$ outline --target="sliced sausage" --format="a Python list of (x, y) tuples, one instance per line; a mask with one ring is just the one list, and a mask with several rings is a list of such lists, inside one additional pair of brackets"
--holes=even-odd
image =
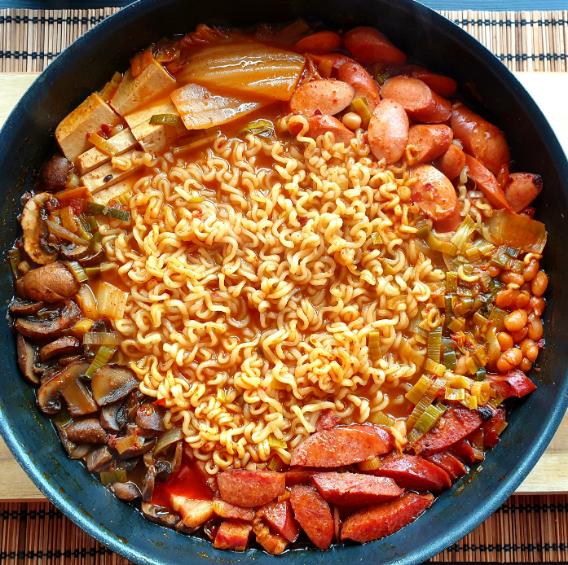
[(307, 52), (312, 53), (323, 54), (328, 53), (337, 49), (341, 46), (341, 37), (338, 33), (331, 31), (319, 31), (321, 32), (316, 32), (302, 38), (295, 44), (294, 49), (301, 53)]
[(365, 425), (349, 425), (321, 431), (311, 435), (292, 452), (291, 465), (296, 465), (312, 467), (327, 467), (332, 468), (349, 465), (363, 461), (370, 457), (387, 453), (393, 449), (393, 437), (387, 430), (377, 426)]
[(305, 82), (296, 88), (290, 100), (290, 107), (292, 112), (310, 116), (320, 112), (321, 114), (334, 115), (342, 111), (352, 102), (355, 92), (352, 86), (342, 81), (335, 79), (322, 79)]
[(412, 118), (417, 113), (426, 112), (432, 107), (433, 101), (432, 91), (428, 85), (419, 79), (401, 75), (390, 78), (383, 85), (381, 89), (381, 94), (383, 98), (393, 100), (399, 103)]
[(401, 159), (403, 155), (408, 141), (409, 123), (408, 117), (402, 105), (393, 100), (382, 99), (374, 110), (369, 122), (368, 131), (368, 141), (373, 154), (378, 161), (385, 159), (387, 164), (391, 164), (395, 163)]
[(504, 135), (501, 130), (459, 102), (453, 106), (450, 124), (454, 132), (454, 137), (461, 141), (465, 150), (478, 160), (496, 176), (502, 167), (508, 165), (510, 160), (509, 148)]
[(365, 98), (371, 111), (374, 109), (380, 100), (380, 93), (378, 84), (376, 81), (364, 67), (349, 57), (341, 56), (335, 59), (333, 67), (336, 73), (337, 78), (351, 85), (355, 90), (356, 96), (360, 96)]
[(261, 506), (270, 502), (285, 492), (285, 477), (284, 473), (268, 471), (253, 471), (237, 469), (221, 472), (217, 477), (217, 482), (222, 500), (232, 504), (246, 508)]
[(324, 499), (330, 503), (345, 506), (359, 506), (375, 504), (398, 497), (404, 492), (391, 478), (355, 473), (326, 472), (315, 474), (312, 481)]
[(458, 146), (452, 143), (449, 146), (447, 150), (437, 161), (434, 165), (438, 168), (451, 180), (453, 180), (458, 177), (465, 166), (466, 161), (465, 154)]
[(428, 460), (442, 468), (449, 476), (452, 482), (456, 480), (467, 473), (467, 470), (464, 464), (456, 456), (449, 452), (442, 452), (431, 455)]
[(212, 508), (214, 513), (221, 518), (230, 519), (235, 519), (250, 522), (254, 519), (255, 515), (254, 510), (233, 505), (222, 500), (214, 500)]
[(399, 485), (406, 488), (419, 491), (425, 491), (440, 492), (451, 487), (451, 481), (447, 473), (438, 466), (420, 456), (392, 454), (388, 456), (381, 462), (381, 466), (377, 469), (372, 471), (373, 475), (392, 478)]
[(437, 221), (447, 218), (455, 211), (458, 201), (456, 192), (454, 187), (450, 180), (442, 173), (432, 165), (422, 165), (413, 169), (412, 172), (415, 182), (412, 187), (412, 197), (414, 201), (423, 212), (434, 220)]
[(450, 449), (450, 451), (466, 464), (471, 465), (476, 462), (476, 455), (474, 450), (470, 443), (466, 440), (462, 440), (453, 445)]
[(413, 445), (415, 452), (427, 456), (437, 452), (444, 451), (480, 427), (481, 423), (481, 417), (477, 411), (473, 411), (463, 407), (454, 407), (448, 409), (440, 419), (435, 427), (430, 431), (425, 434)]
[(534, 391), (537, 387), (527, 375), (523, 371), (515, 369), (504, 375), (490, 375), (491, 385), (492, 389), (500, 396), (505, 399), (513, 397), (518, 398), (524, 397)]
[(457, 82), (453, 79), (447, 76), (436, 73), (419, 66), (410, 65), (403, 68), (404, 72), (409, 74), (413, 77), (421, 80), (427, 84), (431, 89), (441, 96), (448, 98), (455, 95), (457, 88)]
[(401, 498), (362, 510), (348, 517), (344, 522), (341, 532), (341, 540), (350, 539), (362, 543), (379, 539), (394, 533), (413, 521), (432, 504), (434, 498), (431, 494), (421, 495), (413, 493), (408, 493)]
[(436, 125), (428, 125), (418, 124), (410, 127), (408, 138), (408, 145), (413, 147), (412, 158), (411, 165), (416, 165), (424, 163), (428, 163), (441, 156), (447, 151), (452, 144), (453, 134), (449, 126), (440, 124)]
[(271, 533), (267, 525), (260, 519), (255, 519), (252, 528), (256, 538), (256, 541), (262, 546), (264, 550), (273, 555), (279, 555), (284, 552), (288, 544), (288, 542), (281, 536), (277, 534)]
[(374, 27), (361, 26), (348, 31), (344, 36), (344, 45), (351, 53), (357, 61), (364, 65), (368, 65), (376, 63), (394, 64), (401, 65), (406, 61), (406, 55), (389, 41), (386, 36), (378, 31)]
[(298, 468), (294, 469), (289, 469), (286, 473), (286, 486), (293, 486), (297, 484), (310, 484), (312, 478), (314, 474), (321, 471), (321, 469), (313, 469)]
[(507, 425), (506, 418), (506, 410), (502, 407), (498, 407), (493, 414), (490, 419), (482, 423), (481, 428), (483, 430), (484, 438), (484, 448), (489, 449), (494, 447), (500, 442), (500, 435)]
[(321, 496), (314, 487), (305, 485), (297, 485), (292, 488), (290, 499), (296, 520), (316, 547), (323, 550), (327, 549), (330, 545), (333, 539), (334, 531), (334, 522), (331, 510), (328, 504)]
[(506, 198), (505, 194), (492, 172), (487, 168), (478, 160), (470, 155), (466, 154), (466, 164), (468, 168), (468, 177), (473, 180), (492, 206), (498, 209), (510, 209), (510, 205)]
[(462, 206), (459, 200), (458, 203), (454, 211), (447, 217), (439, 221), (435, 221), (433, 225), (436, 231), (440, 233), (444, 233), (448, 232), (455, 231), (461, 223), (463, 219), (461, 215)]
[(270, 504), (260, 509), (258, 513), (268, 524), (270, 528), (290, 542), (294, 542), (298, 538), (299, 532), (298, 526), (295, 520), (292, 512), (292, 508), (289, 501), (283, 501)]
[(309, 135), (315, 138), (329, 131), (333, 133), (336, 142), (341, 142), (348, 145), (350, 141), (355, 135), (352, 131), (347, 128), (343, 123), (333, 116), (323, 114), (319, 115), (315, 115), (309, 118)]
[(432, 100), (431, 104), (428, 108), (413, 113), (412, 117), (415, 121), (431, 124), (436, 124), (450, 121), (452, 113), (452, 106), (450, 102), (432, 91)]
[(213, 546), (218, 549), (238, 551), (244, 551), (247, 546), (249, 537), (252, 530), (252, 525), (249, 523), (231, 520), (226, 520), (221, 523), (214, 538)]
[(505, 196), (511, 208), (515, 212), (520, 212), (529, 206), (534, 201), (541, 191), (543, 186), (542, 179), (540, 175), (529, 173), (511, 173), (508, 178), (508, 182), (505, 188)]

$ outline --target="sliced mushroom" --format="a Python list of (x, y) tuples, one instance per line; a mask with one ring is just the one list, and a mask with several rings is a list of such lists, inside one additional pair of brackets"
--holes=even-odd
[(76, 421), (71, 423), (65, 428), (67, 436), (70, 440), (76, 443), (95, 444), (105, 444), (108, 438), (107, 434), (100, 424), (98, 418), (87, 418), (85, 419)]
[(92, 445), (82, 444), (78, 445), (70, 440), (67, 435), (66, 427), (56, 422), (55, 421), (55, 425), (61, 440), (61, 442), (69, 457), (71, 459), (77, 460), (86, 457), (92, 449)]
[(56, 258), (56, 253), (50, 250), (46, 250), (42, 245), (43, 236), (45, 232), (45, 228), (41, 217), (42, 209), (46, 202), (53, 197), (48, 193), (44, 192), (35, 195), (26, 202), (21, 218), (21, 224), (23, 232), (24, 249), (30, 258), (36, 263), (43, 265), (53, 262)]
[(100, 423), (105, 430), (113, 432), (118, 432), (127, 424), (127, 419), (126, 410), (124, 404), (119, 402), (118, 402), (104, 406), (101, 410), (100, 417)]
[(108, 442), (109, 446), (116, 450), (121, 459), (130, 459), (134, 457), (138, 457), (150, 451), (155, 446), (155, 440), (148, 440), (141, 436), (134, 434), (130, 434), (119, 438), (110, 437)]
[(65, 189), (69, 174), (73, 168), (73, 164), (66, 158), (60, 155), (53, 155), (43, 166), (41, 172), (41, 179), (43, 188), (50, 192), (59, 191)]
[(68, 260), (77, 261), (84, 258), (88, 256), (91, 251), (89, 246), (81, 245), (70, 244), (60, 246), (60, 253), (64, 258)]
[(148, 467), (148, 468), (143, 481), (142, 495), (143, 501), (149, 501), (152, 497), (155, 485), (155, 482), (157, 474), (155, 467), (152, 465)]
[(9, 309), (10, 314), (14, 316), (31, 316), (37, 313), (44, 306), (43, 302), (32, 302), (24, 301), (16, 299), (10, 304)]
[(72, 363), (82, 360), (84, 358), (80, 355), (71, 355), (69, 356), (63, 356), (59, 358), (57, 362), (59, 366), (63, 367), (67, 366)]
[(137, 408), (135, 419), (136, 424), (145, 431), (151, 432), (155, 434), (165, 431), (165, 426), (163, 420), (163, 416), (160, 409), (150, 403), (144, 403)]
[(72, 301), (68, 301), (58, 314), (59, 315), (46, 318), (28, 319), (19, 318), (14, 325), (15, 329), (24, 336), (32, 339), (41, 340), (55, 339), (76, 322), (81, 317), (81, 312), (78, 306)]
[(90, 472), (98, 472), (105, 469), (108, 465), (113, 459), (112, 455), (110, 451), (107, 446), (104, 446), (94, 450), (87, 455), (85, 461), (87, 468)]
[(180, 517), (176, 514), (170, 512), (167, 508), (149, 503), (150, 502), (141, 502), (141, 510), (144, 516), (151, 521), (171, 528), (175, 527), (180, 520)]
[(81, 342), (76, 337), (70, 336), (63, 336), (44, 346), (39, 351), (39, 355), (42, 362), (45, 362), (53, 357), (71, 354), (80, 351), (81, 347)]
[(106, 256), (102, 246), (96, 251), (92, 252), (78, 260), (84, 266), (94, 266), (99, 264)]
[(81, 416), (93, 413), (98, 411), (98, 407), (88, 390), (81, 381), (81, 377), (85, 372), (89, 364), (82, 362), (75, 362), (56, 373), (50, 378), (42, 383), (38, 391), (38, 403), (41, 410), (48, 414), (54, 414), (60, 411), (62, 407), (62, 397), (66, 402), (68, 411), (71, 416)]
[(35, 360), (35, 351), (32, 345), (24, 339), (24, 337), (19, 333), (16, 340), (17, 346), (17, 351), (18, 365), (22, 373), (27, 380), (36, 385), (40, 383), (40, 381), (34, 370)]
[(17, 281), (17, 290), (19, 295), (37, 301), (43, 301), (49, 303), (56, 303), (70, 298), (76, 295), (79, 289), (80, 285), (69, 269), (62, 263), (57, 261), (29, 271)]
[(94, 398), (100, 406), (105, 406), (124, 398), (138, 386), (138, 381), (132, 371), (126, 367), (110, 366), (106, 365), (99, 369), (92, 378), (92, 390)]
[(137, 485), (131, 481), (129, 481), (124, 483), (118, 482), (113, 483), (110, 488), (113, 493), (120, 499), (126, 501), (131, 501), (140, 498), (142, 495)]

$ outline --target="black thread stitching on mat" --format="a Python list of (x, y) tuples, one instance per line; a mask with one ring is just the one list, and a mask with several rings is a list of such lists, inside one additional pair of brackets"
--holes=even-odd
[(514, 26), (524, 27), (534, 25), (541, 27), (552, 26), (560, 26), (568, 24), (568, 20), (551, 18), (552, 19), (533, 19), (535, 20), (527, 19), (513, 20), (509, 19), (503, 20), (479, 19), (453, 19), (452, 22), (460, 26), (469, 25), (503, 27), (516, 27)]
[(37, 551), (20, 551), (0, 552), (0, 560), (9, 559), (40, 559), (45, 558), (49, 559), (58, 558), (78, 558), (93, 557), (99, 555), (104, 555), (114, 553), (109, 549), (100, 545), (99, 547), (85, 548), (70, 550), (49, 550), (45, 551), (41, 550)]
[(47, 24), (51, 25), (64, 23), (69, 24), (73, 24), (94, 25), (106, 19), (107, 15), (91, 16), (71, 16), (61, 17), (47, 16), (7, 15), (5, 16), (0, 16), (0, 24)]
[(487, 552), (522, 551), (527, 551), (531, 552), (536, 551), (566, 551), (568, 548), (568, 544), (563, 543), (511, 544), (480, 544), (458, 543), (447, 548), (447, 551), (478, 551)]

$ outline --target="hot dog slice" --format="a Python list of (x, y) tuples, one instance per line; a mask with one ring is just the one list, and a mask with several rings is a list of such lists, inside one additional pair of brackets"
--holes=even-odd
[(482, 420), (478, 412), (460, 407), (455, 407), (447, 410), (432, 430), (425, 434), (413, 445), (415, 452), (427, 456), (437, 452), (444, 451), (480, 427)]
[(217, 481), (221, 497), (225, 501), (244, 508), (250, 508), (264, 505), (270, 502), (285, 492), (285, 474), (271, 471), (253, 471), (237, 469), (221, 472), (217, 477)]
[(410, 492), (400, 498), (377, 506), (362, 510), (348, 517), (344, 522), (341, 532), (341, 540), (350, 539), (362, 543), (382, 538), (394, 533), (414, 520), (433, 503), (434, 498), (431, 494), (421, 495)]
[(332, 429), (314, 433), (295, 449), (292, 454), (291, 465), (296, 465), (312, 467), (326, 467), (333, 468), (357, 463), (375, 455), (387, 454), (393, 447), (393, 438), (389, 431), (378, 426), (366, 425), (350, 425), (337, 427)]
[(233, 505), (222, 500), (214, 500), (212, 508), (214, 513), (221, 518), (241, 520), (251, 522), (254, 518), (255, 514), (253, 510)]
[(513, 397), (520, 398), (536, 390), (536, 386), (528, 376), (522, 370), (513, 370), (505, 375), (490, 375), (491, 382), (491, 387), (495, 390), (498, 395), (505, 399)]
[(410, 127), (408, 138), (408, 145), (412, 147), (412, 159), (411, 164), (416, 165), (430, 162), (444, 154), (450, 147), (453, 137), (453, 133), (450, 127), (442, 124), (432, 125), (419, 124)]
[(529, 173), (510, 173), (508, 183), (505, 188), (505, 195), (508, 202), (514, 212), (519, 212), (528, 207), (540, 193), (543, 187), (542, 178), (540, 175)]
[(442, 469), (433, 463), (419, 456), (393, 454), (386, 457), (382, 462), (380, 467), (372, 472), (374, 475), (393, 478), (398, 485), (413, 490), (439, 492), (451, 487), (451, 481), (447, 473)]
[(484, 446), (487, 450), (494, 447), (500, 442), (500, 435), (507, 425), (506, 418), (506, 410), (502, 407), (498, 407), (490, 419), (482, 423), (481, 429), (483, 430)]
[(492, 172), (479, 161), (470, 155), (466, 154), (465, 156), (468, 169), (468, 176), (475, 182), (477, 186), (483, 193), (492, 206), (498, 209), (511, 209), (504, 192)]
[(472, 465), (476, 460), (476, 455), (474, 450), (470, 443), (466, 440), (462, 440), (453, 445), (450, 450), (453, 453), (461, 460), (467, 464)]
[(393, 164), (400, 160), (406, 147), (408, 140), (409, 124), (408, 117), (402, 105), (394, 100), (382, 99), (375, 108), (368, 125), (368, 140), (373, 154), (377, 160), (385, 159), (387, 164)]
[(431, 455), (428, 460), (434, 463), (446, 471), (452, 481), (456, 480), (467, 473), (467, 470), (465, 466), (456, 456), (449, 452), (442, 452)]
[(252, 525), (249, 523), (232, 520), (225, 520), (220, 525), (215, 536), (213, 546), (218, 549), (238, 551), (244, 551), (247, 546), (250, 533), (252, 529)]
[(299, 534), (298, 526), (293, 516), (290, 501), (274, 502), (262, 508), (258, 512), (259, 516), (263, 518), (267, 522), (271, 529), (283, 537), (290, 542), (295, 542)]
[(313, 482), (324, 499), (331, 503), (344, 506), (361, 506), (374, 504), (399, 497), (404, 491), (390, 478), (353, 473), (326, 472), (328, 473), (318, 473), (313, 476)]
[(405, 110), (412, 117), (417, 113), (428, 111), (432, 107), (433, 101), (432, 91), (428, 85), (421, 80), (408, 76), (400, 75), (388, 79), (383, 85), (381, 89), (381, 94), (383, 98), (393, 100), (402, 105)]
[(338, 33), (331, 31), (320, 31), (304, 37), (297, 42), (294, 47), (295, 50), (301, 53), (305, 52), (323, 54), (333, 51), (339, 48), (341, 44), (341, 37)]
[(453, 180), (459, 176), (465, 165), (465, 155), (462, 149), (461, 149), (456, 145), (452, 143), (445, 152), (435, 164), (450, 180)]
[(322, 79), (305, 82), (296, 88), (290, 100), (290, 107), (293, 112), (302, 114), (307, 116), (311, 116), (319, 112), (323, 114), (333, 115), (338, 113), (345, 109), (350, 104), (353, 99), (355, 91), (352, 86), (342, 81), (334, 79)]
[(412, 170), (412, 175), (415, 179), (415, 183), (412, 187), (412, 197), (420, 209), (427, 215), (436, 221), (442, 220), (450, 216), (456, 209), (458, 202), (457, 195), (454, 187), (450, 180), (442, 173), (432, 165), (420, 165)]
[(312, 542), (319, 548), (323, 550), (327, 549), (330, 545), (332, 541), (334, 533), (334, 520), (329, 505), (320, 495), (314, 487), (305, 485), (297, 485), (292, 488), (290, 499), (295, 517)]
[(434, 227), (437, 232), (442, 233), (453, 231), (455, 231), (461, 223), (463, 219), (461, 215), (462, 206), (459, 200), (457, 205), (453, 212), (447, 217), (441, 220), (434, 222)]
[(344, 36), (344, 45), (349, 50), (356, 60), (365, 65), (369, 65), (374, 63), (397, 64), (403, 64), (406, 60), (406, 55), (390, 42), (382, 33), (371, 27), (361, 26), (348, 31)]
[(313, 469), (297, 468), (286, 471), (286, 486), (293, 486), (297, 484), (311, 484), (311, 479), (315, 473), (320, 472), (320, 469)]
[(350, 140), (354, 137), (354, 133), (343, 125), (338, 119), (332, 116), (324, 114), (319, 115), (315, 115), (309, 118), (309, 130), (308, 134), (312, 137), (315, 138), (329, 131), (333, 133), (336, 142), (342, 142), (348, 146)]
[(408, 65), (403, 68), (404, 72), (410, 74), (412, 77), (420, 79), (439, 95), (447, 98), (452, 97), (455, 95), (457, 88), (457, 82), (450, 77), (433, 72), (420, 66)]

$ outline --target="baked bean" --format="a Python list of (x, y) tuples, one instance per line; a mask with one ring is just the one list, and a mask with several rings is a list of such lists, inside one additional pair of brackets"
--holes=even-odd
[(520, 349), (516, 348), (511, 348), (503, 353), (502, 353), (497, 362), (497, 368), (500, 373), (506, 373), (515, 368), (522, 362), (523, 355)]
[(499, 267), (492, 265), (487, 269), (487, 273), (493, 278), (500, 276), (501, 270)]
[(520, 345), (522, 353), (529, 361), (533, 362), (537, 359), (539, 352), (539, 348), (536, 342), (529, 338), (522, 341)]
[(513, 289), (505, 289), (499, 291), (496, 295), (495, 300), (495, 304), (500, 308), (507, 308), (511, 306), (516, 300), (517, 291)]
[(499, 332), (496, 336), (500, 346), (502, 352), (503, 352), (511, 348), (514, 344), (513, 339), (509, 333), (505, 332)]
[(519, 366), (520, 369), (526, 373), (527, 372), (532, 368), (532, 363), (528, 358), (524, 357), (521, 362)]
[(540, 265), (539, 266), (539, 261), (535, 259), (531, 259), (526, 267), (523, 272), (523, 277), (525, 281), (532, 281), (538, 273)]
[(543, 326), (542, 322), (539, 317), (535, 316), (536, 315), (530, 314), (528, 322), (528, 337), (534, 341), (538, 341), (542, 338), (543, 334)]
[(518, 292), (518, 293), (515, 299), (515, 304), (516, 308), (523, 309), (527, 307), (529, 305), (531, 296), (530, 295), (526, 290), (525, 290)]
[(531, 284), (531, 291), (534, 296), (541, 297), (545, 292), (547, 288), (548, 284), (548, 277), (544, 271), (539, 271), (535, 277)]
[(504, 322), (505, 327), (508, 331), (512, 332), (516, 332), (524, 328), (527, 323), (528, 317), (527, 312), (518, 308), (505, 317)]
[(516, 332), (511, 332), (511, 336), (515, 344), (522, 342), (527, 336), (528, 332), (528, 328), (525, 326), (520, 330)]
[(501, 281), (509, 285), (514, 285), (513, 288), (519, 288), (524, 284), (524, 279), (522, 275), (511, 271), (501, 274)]
[(540, 297), (532, 296), (530, 302), (530, 308), (534, 311), (535, 315), (540, 317), (543, 313), (545, 309), (546, 303), (544, 299)]
[(361, 127), (362, 120), (358, 113), (352, 112), (347, 112), (342, 118), (343, 124), (349, 129), (354, 131)]

